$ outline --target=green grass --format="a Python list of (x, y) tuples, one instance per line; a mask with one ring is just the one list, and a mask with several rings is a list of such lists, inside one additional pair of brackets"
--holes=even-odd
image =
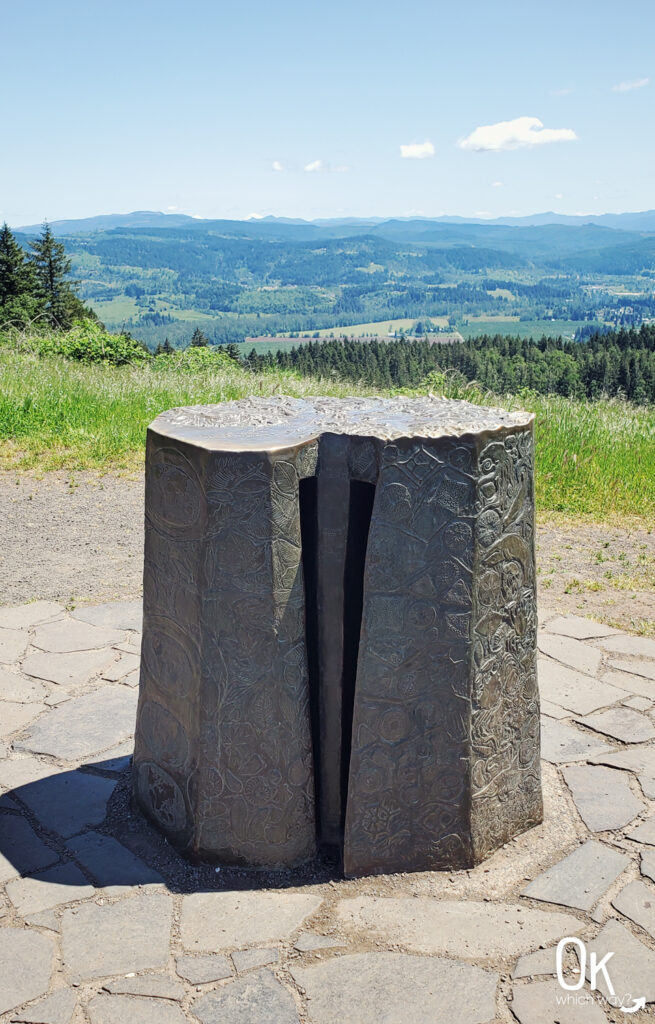
[[(336, 380), (301, 378), (289, 370), (254, 375), (221, 355), (192, 371), (182, 358), (161, 359), (141, 367), (84, 365), (57, 357), (41, 357), (0, 347), (0, 467), (31, 470), (132, 469), (142, 465), (146, 425), (162, 410), (180, 405), (216, 402), (247, 396), (284, 393), (300, 397), (313, 394), (345, 395), (383, 393), (373, 389)], [(538, 511), (603, 521), (636, 516), (649, 526), (655, 525), (655, 407), (636, 407), (620, 401), (583, 402), (531, 395), (497, 397), (449, 382), (447, 378), (431, 391), (482, 403), (526, 408), (536, 413), (536, 482)]]

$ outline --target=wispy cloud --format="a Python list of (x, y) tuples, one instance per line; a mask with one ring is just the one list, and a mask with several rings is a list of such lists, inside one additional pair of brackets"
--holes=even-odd
[(323, 171), (325, 169), (323, 161), (318, 159), (308, 163), (304, 167), (304, 171), (310, 173), (315, 173)]
[(284, 166), (279, 160), (274, 160), (271, 165), (274, 172), (284, 172)]
[(642, 88), (648, 85), (651, 80), (647, 77), (632, 81), (624, 81), (612, 86), (612, 91), (617, 92), (627, 92)]
[(312, 173), (344, 173), (349, 171), (350, 167), (342, 164), (336, 165), (317, 159), (305, 165), (303, 169), (305, 172)]
[(551, 90), (551, 96), (562, 97), (573, 94), (575, 92), (575, 88), (571, 87), (565, 87), (557, 89)]
[(492, 182), (492, 187), (496, 188), (500, 188), (504, 186), (504, 183), (501, 181), (496, 181)]
[(435, 156), (435, 147), (431, 141), (426, 140), (421, 143), (413, 143), (404, 145), (400, 144), (400, 154), (403, 159), (423, 159)]
[(577, 140), (577, 135), (572, 129), (564, 128), (553, 129), (544, 127), (542, 122), (538, 118), (525, 116), (476, 128), (470, 135), (459, 140), (457, 144), (461, 149), (477, 151), (499, 151), (533, 147), (551, 143)]

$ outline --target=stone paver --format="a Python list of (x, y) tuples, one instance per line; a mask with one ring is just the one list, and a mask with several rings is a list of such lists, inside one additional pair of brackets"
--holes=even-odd
[(575, 764), (563, 769), (564, 778), (570, 790), (577, 809), (588, 828), (593, 832), (619, 829), (626, 825), (644, 810), (644, 804), (633, 795), (630, 789), (627, 773), (615, 769), (602, 766)]
[(40, 839), (25, 819), (16, 815), (5, 815), (0, 818), (0, 884), (18, 875), (38, 870), (54, 864), (58, 859), (58, 854)]
[(152, 999), (122, 995), (99, 994), (90, 1001), (88, 1008), (88, 1014), (91, 1024), (151, 1024), (187, 1024), (187, 1019), (179, 1006), (161, 999)]
[(7, 701), (0, 701), (0, 735), (7, 737), (26, 728), (44, 709), (40, 704), (26, 704)]
[(655, 814), (654, 814), (626, 833), (627, 837), (637, 842), (649, 845), (655, 847)]
[(586, 760), (591, 756), (601, 754), (610, 748), (600, 737), (596, 738), (563, 722), (545, 717), (542, 721), (541, 742), (541, 753), (543, 758), (556, 764)]
[(59, 989), (52, 994), (27, 1008), (12, 1015), (12, 1021), (18, 1024), (70, 1024), (77, 1001), (77, 995), (75, 991), (70, 989)]
[(28, 806), (44, 827), (57, 833), (65, 838), (69, 838), (87, 826), (99, 824), (105, 817), (107, 802), (115, 787), (116, 781), (77, 771), (69, 771), (47, 775), (14, 790), (16, 796)]
[(589, 911), (629, 864), (629, 856), (593, 840), (589, 840), (536, 878), (523, 891), (523, 896), (580, 910)]
[(21, 630), (0, 628), (0, 663), (9, 664), (16, 662), (24, 653), (28, 642), (28, 634), (25, 630)]
[(138, 669), (140, 664), (140, 659), (138, 655), (120, 652), (118, 659), (109, 666), (102, 674), (103, 678), (109, 681), (120, 681)]
[[(606, 923), (596, 938), (588, 941), (587, 945), (588, 953), (595, 952), (598, 962), (610, 952), (614, 954), (607, 964), (607, 968), (615, 993), (621, 997), (625, 994), (629, 994), (631, 998), (630, 1006), (634, 1000), (644, 997), (647, 1003), (655, 1002), (655, 953), (636, 938), (619, 922), (612, 919)], [(610, 995), (603, 972), (598, 973), (597, 984), (598, 988), (606, 998)], [(587, 962), (587, 977), (589, 977), (589, 956)]]
[(93, 831), (89, 831), (68, 841), (67, 846), (79, 862), (91, 875), (99, 886), (111, 888), (112, 894), (119, 892), (124, 888), (147, 884), (163, 883), (162, 877), (113, 838)]
[(651, 937), (655, 939), (655, 891), (642, 881), (635, 880), (622, 889), (612, 900), (612, 905), (624, 915), (649, 933)]
[(300, 1024), (295, 1002), (291, 994), (269, 971), (264, 969), (220, 986), (217, 990), (200, 997), (193, 1004), (193, 1012), (203, 1024), (253, 1024), (260, 1021), (265, 1021), (271, 1024)]
[(631, 708), (615, 707), (605, 711), (599, 712), (577, 719), (578, 722), (593, 730), (604, 734), (625, 743), (639, 743), (652, 740), (655, 736), (655, 726), (651, 720), (640, 712)]
[(544, 654), (579, 672), (594, 676), (600, 667), (602, 658), (602, 652), (578, 640), (542, 632), (539, 636), (538, 641), (539, 650)]
[(563, 616), (558, 616), (548, 620), (547, 627), (548, 632), (580, 640), (592, 639), (617, 635), (620, 631), (592, 620), (570, 614)]
[(32, 640), (33, 645), (43, 651), (51, 653), (69, 653), (108, 647), (126, 640), (125, 631), (100, 627), (69, 618), (64, 620), (46, 623), (36, 626)]
[(655, 850), (651, 851), (650, 850), (641, 854), (640, 863), (640, 870), (642, 875), (649, 878), (655, 882)]
[(49, 654), (39, 651), (28, 655), (22, 664), (22, 671), (28, 675), (66, 687), (75, 688), (85, 684), (92, 678), (110, 666), (118, 656), (117, 650), (107, 648), (99, 650), (83, 651), (63, 654)]
[(619, 633), (618, 635), (603, 639), (597, 642), (597, 646), (608, 652), (644, 658), (655, 659), (655, 641), (644, 637), (630, 635), (623, 633)]
[(321, 897), (309, 893), (244, 891), (235, 893), (195, 893), (184, 897), (180, 923), (181, 943), (185, 949), (203, 951), (227, 950), (251, 945), (281, 941), (302, 925), (303, 921), (320, 906)]
[(528, 985), (515, 986), (513, 992), (512, 1011), (520, 1024), (606, 1024), (607, 1019), (603, 1011), (587, 990), (567, 993), (562, 990), (557, 981), (538, 981)]
[(443, 959), (431, 959), (389, 952), (345, 955), (314, 966), (293, 966), (290, 971), (294, 979), (307, 993), (309, 1000), (309, 1012), (311, 1024), (334, 1024), (339, 1021), (355, 1024), (370, 1024), (377, 1021), (386, 1024), (431, 1024), (454, 1021), (458, 1024), (483, 1024), (494, 1019), (497, 976), (480, 968)]
[(646, 790), (651, 786), (655, 788), (655, 748), (653, 744), (634, 746), (627, 749), (611, 750), (599, 755), (593, 755), (588, 759), (593, 763), (598, 763), (632, 772), (637, 775), (646, 796), (651, 796)]
[(518, 904), (423, 898), (377, 898), (370, 895), (340, 900), (336, 910), (337, 922), (347, 933), (370, 936), (400, 944), (410, 952), (445, 955), (473, 959), (497, 956), (514, 956), (560, 938), (564, 934), (577, 934), (581, 929), (581, 922), (569, 914), (532, 908)]
[(232, 976), (232, 970), (228, 958), (220, 954), (210, 954), (208, 955), (190, 955), (178, 957), (176, 961), (176, 968), (178, 975), (194, 985), (198, 985), (223, 980)]
[(0, 628), (17, 629), (27, 629), (37, 624), (63, 615), (64, 609), (61, 605), (48, 601), (36, 601), (24, 605), (0, 608)]
[(552, 1002), (560, 990), (554, 975), (554, 947), (563, 936), (583, 934), (588, 945), (616, 952), (608, 967), (617, 992), (649, 995), (655, 981), (655, 814), (639, 819), (655, 794), (655, 661), (650, 644), (578, 617), (541, 612), (539, 679), (542, 702), (547, 821), (469, 872), (431, 872), (292, 887), (244, 875), (237, 889), (194, 891), (195, 868), (186, 869), (175, 851), (152, 840), (148, 826), (129, 808), (125, 793), (106, 810), (121, 774), (129, 768), (140, 662), (139, 601), (78, 608), (72, 615), (50, 601), (0, 611), (0, 743), (0, 1011), (19, 1024), (169, 1024), (262, 1024), (390, 1024), (518, 1020), (520, 1024), (599, 1024), (606, 1016), (594, 1002)]
[(136, 714), (136, 693), (116, 685), (106, 685), (93, 692), (72, 699), (53, 710), (37, 723), (17, 747), (37, 753), (46, 753), (63, 760), (72, 761), (102, 751), (120, 742), (133, 733)]
[(172, 901), (169, 895), (155, 893), (128, 897), (115, 904), (87, 903), (64, 911), (61, 928), (64, 968), (69, 978), (75, 982), (111, 975), (163, 968), (168, 961), (172, 913)]
[(232, 960), (238, 973), (241, 974), (254, 968), (262, 967), (279, 961), (279, 951), (275, 949), (249, 949), (232, 953)]
[(7, 701), (21, 703), (41, 702), (49, 695), (50, 691), (48, 687), (38, 680), (24, 676), (17, 672), (11, 672), (4, 668), (0, 668), (0, 701)]
[(175, 1001), (183, 999), (185, 992), (184, 986), (178, 981), (166, 975), (153, 975), (127, 977), (108, 982), (103, 987), (107, 992), (114, 994), (135, 995), (166, 999)]
[(142, 627), (142, 600), (121, 601), (99, 605), (82, 606), (75, 609), (72, 614), (75, 619), (100, 627), (140, 632)]
[(512, 972), (512, 979), (518, 979), (542, 975), (554, 975), (556, 972), (556, 947), (549, 947), (551, 948), (539, 949), (532, 953), (526, 954), (520, 957), (515, 966)]
[(53, 967), (55, 948), (55, 941), (53, 937), (15, 927), (0, 928), (0, 1013), (11, 1010), (25, 1002), (36, 998), (44, 994), (48, 988)]
[(621, 689), (570, 669), (551, 659), (538, 658), (538, 682), (541, 696), (561, 707), (580, 715), (588, 714), (623, 699), (625, 695)]
[[(609, 659), (608, 664), (610, 668), (633, 675), (642, 676), (646, 679), (655, 681), (655, 660), (650, 660)], [(655, 685), (652, 688), (653, 697), (655, 698)]]
[(7, 894), (18, 913), (22, 917), (78, 900), (89, 898), (95, 894), (93, 888), (75, 865), (71, 863), (57, 865), (35, 875), (10, 881), (6, 887)]

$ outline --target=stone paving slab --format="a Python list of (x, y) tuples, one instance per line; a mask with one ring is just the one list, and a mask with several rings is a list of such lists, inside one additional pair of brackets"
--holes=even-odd
[(372, 1024), (377, 1021), (387, 1024), (433, 1024), (437, 1021), (456, 1021), (460, 1024), (483, 1024), (495, 1018), (495, 996), (498, 979), (494, 973), (446, 959), (432, 959), (389, 952), (376, 952), (367, 954), (347, 954), (315, 966), (290, 968), (293, 978), (308, 995), (311, 1024), (334, 1024), (339, 1021), (355, 1024)]
[(88, 1006), (88, 1014), (91, 1024), (141, 1024), (187, 1024), (187, 1019), (179, 1006), (157, 999), (147, 999), (122, 995), (114, 996), (106, 994), (99, 994), (91, 1000)]
[(599, 737), (592, 736), (564, 722), (545, 718), (542, 720), (541, 741), (541, 752), (543, 758), (556, 764), (561, 764), (586, 760), (592, 756), (601, 754), (609, 749), (608, 744)]
[(202, 951), (228, 950), (250, 945), (276, 942), (288, 937), (320, 906), (321, 898), (310, 893), (289, 893), (245, 891), (236, 893), (194, 893), (184, 898), (180, 922), (180, 934), (184, 949)]
[[(655, 953), (637, 938), (620, 922), (612, 919), (607, 922), (598, 935), (587, 943), (589, 953), (594, 952), (599, 962), (609, 953), (614, 954), (608, 964), (608, 969), (615, 993), (622, 997), (629, 994), (631, 1006), (633, 1000), (643, 996), (647, 1003), (655, 1002)], [(610, 994), (604, 974), (600, 971), (597, 981), (598, 989), (607, 998)], [(587, 964), (587, 976), (589, 979), (589, 958)]]
[(142, 603), (140, 599), (131, 601), (121, 601), (98, 605), (92, 605), (77, 607), (72, 613), (73, 618), (95, 626), (113, 629), (140, 632), (142, 627)]
[(454, 956), (466, 959), (486, 959), (502, 956), (515, 956), (560, 938), (564, 934), (577, 934), (581, 929), (582, 923), (570, 914), (538, 909), (516, 904), (461, 900), (405, 898), (401, 899), (364, 896), (339, 901), (336, 911), (338, 924), (349, 934), (372, 935), (384, 941), (397, 941), (401, 935), (403, 946), (411, 952)]
[(20, 927), (0, 928), (0, 1014), (42, 995), (47, 991), (54, 965), (55, 941), (52, 937), (43, 935), (35, 931), (30, 932)]
[(165, 967), (168, 960), (173, 907), (171, 897), (166, 894), (136, 894), (118, 903), (100, 905), (89, 902), (64, 911), (61, 928), (64, 970), (72, 982)]
[(22, 671), (28, 675), (66, 687), (76, 688), (85, 684), (104, 669), (108, 668), (116, 659), (118, 655), (117, 650), (103, 648), (99, 650), (83, 651), (58, 654), (49, 654), (39, 651), (29, 654), (22, 664)]
[(628, 856), (594, 840), (589, 840), (535, 879), (524, 889), (522, 895), (534, 899), (588, 912), (630, 863)]
[(42, 754), (48, 754), (65, 761), (75, 761), (111, 747), (133, 734), (136, 711), (137, 694), (116, 685), (105, 685), (93, 692), (76, 697), (57, 707), (33, 726), (25, 739), (16, 744), (17, 749), (23, 749)]
[(512, 1012), (520, 1024), (606, 1024), (607, 1019), (603, 1011), (588, 991), (569, 993), (564, 992), (556, 981), (540, 981), (532, 984), (515, 987), (513, 995)]
[(612, 900), (612, 905), (625, 916), (649, 933), (650, 937), (655, 939), (655, 891), (642, 881), (635, 880), (622, 889)]
[(35, 629), (32, 644), (39, 649), (51, 653), (69, 653), (108, 647), (126, 640), (126, 635), (124, 631), (99, 627), (70, 618), (38, 625)]
[(575, 719), (581, 724), (588, 728), (625, 743), (639, 743), (652, 740), (655, 736), (655, 726), (649, 718), (636, 710), (623, 707), (616, 707)]
[(274, 976), (270, 971), (264, 969), (228, 983), (196, 1000), (192, 1008), (196, 1017), (204, 1024), (253, 1024), (260, 1021), (272, 1024), (300, 1024), (297, 1009), (292, 995)]
[(571, 791), (577, 809), (588, 828), (594, 832), (616, 830), (625, 826), (644, 810), (644, 803), (636, 798), (631, 792), (627, 773), (609, 767), (576, 764), (567, 766), (563, 770), (564, 778)]
[[(588, 945), (614, 942), (622, 957), (611, 977), (623, 987), (653, 976), (655, 883), (655, 665), (649, 644), (574, 616), (541, 613), (539, 674), (542, 699), (546, 820), (470, 871), (435, 872), (345, 880), (333, 868), (275, 876), (188, 865), (130, 808), (128, 785), (141, 640), (138, 602), (120, 602), (68, 612), (55, 603), (0, 609), (0, 651), (16, 656), (0, 664), (0, 710), (6, 732), (0, 752), (0, 1023), (49, 1024), (265, 1024), (419, 1024), (423, 1021), (551, 1024), (553, 992), (561, 992), (554, 974), (554, 947), (564, 935), (582, 935)], [(558, 1022), (592, 1024), (606, 1019), (603, 1009), (591, 1003), (557, 1004)], [(52, 648), (100, 642), (103, 646), (65, 650), (39, 650), (34, 640)]]
[(68, 989), (59, 989), (50, 996), (13, 1015), (11, 1019), (18, 1024), (70, 1024), (77, 1001), (77, 996), (74, 990)]

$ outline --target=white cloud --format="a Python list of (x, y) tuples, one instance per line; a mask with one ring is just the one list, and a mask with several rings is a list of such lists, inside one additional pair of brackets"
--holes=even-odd
[(563, 194), (558, 192), (559, 193), (556, 193), (554, 197), (555, 199), (560, 200), (564, 198)]
[(566, 87), (554, 90), (551, 90), (551, 95), (559, 97), (563, 97), (574, 93), (575, 89), (572, 87)]
[(426, 140), (422, 143), (413, 143), (404, 145), (400, 144), (400, 154), (403, 159), (423, 159), (435, 156), (435, 148), (431, 141)]
[(624, 81), (612, 86), (612, 91), (617, 92), (626, 92), (642, 88), (648, 85), (651, 80), (647, 77), (641, 79), (632, 81)]
[(282, 163), (280, 161), (276, 160), (272, 162), (272, 169), (277, 172), (281, 172), (284, 171), (284, 167)]
[(492, 187), (496, 188), (500, 188), (504, 186), (504, 183), (501, 181), (496, 181), (492, 182)]
[(318, 159), (309, 163), (304, 166), (304, 171), (309, 173), (313, 173), (320, 172), (324, 169), (324, 165), (322, 160)]
[(558, 129), (544, 128), (542, 123), (538, 118), (525, 116), (476, 128), (470, 135), (459, 140), (457, 144), (461, 149), (477, 151), (489, 151), (512, 150), (557, 142), (577, 140), (576, 134), (572, 129), (564, 128)]
[(166, 208), (167, 211), (175, 211), (179, 209), (180, 208), (176, 205), (168, 205)]

